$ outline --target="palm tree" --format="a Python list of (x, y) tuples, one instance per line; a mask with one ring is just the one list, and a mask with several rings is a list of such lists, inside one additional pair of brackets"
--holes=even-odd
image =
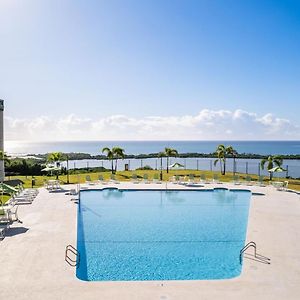
[[(214, 165), (215, 167), (218, 161), (220, 162), (220, 170), (222, 175), (225, 175), (225, 169), (226, 153), (226, 149), (224, 145), (220, 144), (217, 148), (216, 151), (217, 158), (214, 162)], [(222, 166), (224, 163), (224, 172)]]
[(116, 161), (115, 164), (115, 174), (117, 171), (117, 160), (121, 158), (124, 159), (125, 157), (124, 149), (123, 149), (119, 147), (113, 147), (112, 149), (113, 155)]
[(227, 147), (226, 150), (227, 154), (232, 156), (233, 158), (233, 172), (235, 176), (236, 170), (236, 165), (235, 160), (238, 153), (231, 145)]
[(166, 146), (164, 153), (167, 158), (167, 174), (169, 171), (169, 157), (176, 157), (178, 155), (178, 151), (174, 149), (170, 148), (167, 148)]
[[(262, 170), (264, 169), (264, 166), (267, 162), (267, 170), (271, 170), (272, 168), (276, 166), (281, 167), (283, 161), (282, 157), (278, 155), (274, 155), (274, 156), (271, 155), (266, 158), (263, 158), (260, 165)], [(272, 180), (273, 176), (273, 172), (269, 172), (270, 174), (270, 180)]]
[(109, 147), (105, 147), (102, 149), (102, 153), (106, 153), (107, 158), (112, 162), (111, 169), (112, 175), (114, 171), (113, 162), (114, 156), (113, 149), (107, 148)]
[(158, 158), (160, 158), (160, 178), (161, 182), (163, 179), (163, 168), (162, 163), (163, 159), (162, 161), (163, 157), (167, 156), (165, 154), (165, 152), (159, 152), (158, 154)]
[(232, 155), (234, 159), (234, 166), (235, 164), (235, 158), (237, 154), (237, 151), (231, 146), (227, 146), (226, 148), (223, 144), (219, 144), (216, 150), (217, 159), (214, 161), (214, 165), (216, 165), (218, 161), (220, 162), (220, 166), (221, 174), (224, 175), (226, 174), (226, 161), (227, 155)]
[[(55, 167), (59, 168), (60, 166), (61, 160), (62, 162), (65, 158), (62, 152), (51, 152), (53, 153), (49, 153), (47, 157), (47, 162), (51, 162), (55, 164)], [(59, 173), (59, 171), (57, 171), (56, 175), (56, 179), (58, 179)]]

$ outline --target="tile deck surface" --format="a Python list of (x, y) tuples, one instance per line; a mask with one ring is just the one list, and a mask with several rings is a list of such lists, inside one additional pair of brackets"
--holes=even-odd
[[(231, 280), (175, 281), (110, 282), (86, 282), (78, 280), (75, 275), (75, 269), (69, 266), (64, 260), (65, 248), (68, 243), (76, 246), (77, 218), (77, 204), (71, 200), (75, 196), (65, 195), (66, 191), (50, 193), (42, 187), (38, 196), (31, 205), (23, 205), (19, 207), (19, 216), (24, 224), (14, 224), (7, 233), (5, 239), (0, 242), (0, 299), (102, 299), (120, 299), (124, 300), (143, 299), (171, 300), (206, 299), (278, 299), (295, 300), (300, 299), (300, 196), (295, 193), (278, 191), (273, 187), (236, 186), (231, 184), (206, 184), (202, 189), (217, 187), (248, 189), (265, 195), (252, 195), (248, 222), (247, 241), (256, 241), (258, 253), (272, 259), (269, 265), (248, 258), (244, 259), (242, 275)], [(166, 188), (166, 184), (144, 184), (122, 183), (114, 186), (121, 188), (129, 188), (138, 189), (149, 188), (162, 189)], [(168, 188), (193, 189), (168, 183)], [(64, 188), (68, 190), (75, 187), (69, 186)], [(97, 186), (88, 186), (89, 189)]]

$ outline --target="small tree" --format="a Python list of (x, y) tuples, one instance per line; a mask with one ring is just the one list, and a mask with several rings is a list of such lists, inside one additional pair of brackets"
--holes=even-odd
[(178, 151), (176, 149), (168, 148), (166, 146), (164, 153), (164, 154), (167, 158), (167, 174), (169, 171), (169, 157), (176, 157), (178, 155)]
[[(275, 167), (276, 166), (281, 167), (283, 162), (283, 161), (282, 157), (278, 155), (274, 155), (274, 156), (271, 155), (266, 158), (263, 158), (260, 165), (262, 170), (263, 170), (266, 163), (267, 163), (267, 169), (268, 171)], [(273, 172), (269, 172), (270, 180), (272, 180), (273, 176)]]

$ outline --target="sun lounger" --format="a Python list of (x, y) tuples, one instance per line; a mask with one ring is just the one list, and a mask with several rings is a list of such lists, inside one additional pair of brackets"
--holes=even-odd
[(119, 184), (121, 183), (117, 180), (116, 179), (115, 174), (111, 174), (110, 177), (110, 178), (109, 182), (115, 184)]
[(245, 178), (245, 181), (246, 185), (251, 186), (249, 185), (253, 185), (253, 184), (251, 176), (247, 175)]
[(21, 185), (19, 185), (18, 188), (19, 192), (36, 194), (36, 196), (39, 192), (39, 190), (35, 188), (29, 188), (23, 189), (25, 188)]
[(174, 182), (175, 184), (179, 184), (180, 180), (180, 176), (179, 175), (175, 175)]
[(218, 184), (220, 184), (221, 183), (219, 179), (219, 175), (217, 174), (213, 174), (213, 183)]
[(287, 190), (288, 185), (288, 181), (283, 181), (285, 182), (279, 181), (274, 181), (276, 182), (272, 182), (272, 184), (277, 190), (282, 191)]
[(196, 183), (195, 179), (194, 174), (189, 174), (188, 179), (188, 184), (195, 184)]
[(105, 181), (103, 176), (101, 175), (99, 175), (98, 179), (98, 183), (101, 184), (107, 184), (107, 182)]
[(48, 180), (47, 182), (47, 186), (46, 188), (50, 191), (61, 189), (60, 185), (60, 181), (58, 180)]
[(169, 182), (176, 184), (178, 184), (179, 180), (179, 176), (177, 175), (175, 176), (173, 176), (169, 177)]
[(159, 180), (159, 175), (158, 174), (154, 174), (153, 179), (153, 183), (157, 184), (161, 184), (162, 183), (160, 179)]
[(32, 203), (34, 199), (34, 197), (28, 196), (17, 196), (13, 195), (12, 198), (11, 203), (18, 204), (32, 204)]
[(257, 183), (257, 185), (261, 187), (265, 187), (266, 185), (264, 183), (264, 176), (259, 176)]
[(205, 184), (209, 184), (210, 183), (207, 179), (205, 174), (201, 174), (200, 177), (200, 182)]
[(139, 184), (140, 181), (139, 180), (136, 174), (133, 174), (131, 180), (131, 182), (135, 184)]
[(189, 178), (186, 176), (180, 176), (179, 179), (178, 184), (181, 185), (185, 185), (189, 183)]
[(5, 235), (5, 231), (9, 228), (9, 224), (8, 223), (2, 224), (0, 222), (0, 238), (3, 239), (4, 239)]
[(86, 178), (86, 183), (89, 185), (93, 185), (96, 183), (92, 181), (90, 175), (87, 175)]
[(18, 222), (23, 223), (20, 220), (18, 216), (18, 211), (19, 205), (15, 205), (11, 207), (7, 210), (8, 218), (8, 220), (11, 222)]
[(236, 185), (240, 185), (241, 183), (239, 179), (239, 176), (238, 175), (234, 175), (233, 178), (233, 183)]
[(2, 208), (0, 208), (0, 224), (7, 224), (5, 223), (9, 222), (7, 211), (6, 209)]
[(144, 174), (143, 177), (143, 183), (149, 184), (150, 183), (148, 178), (148, 174)]

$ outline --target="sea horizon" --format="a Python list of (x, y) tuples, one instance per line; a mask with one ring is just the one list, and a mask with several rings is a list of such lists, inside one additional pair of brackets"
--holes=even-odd
[(100, 140), (44, 141), (15, 141), (5, 141), (5, 151), (9, 154), (14, 155), (39, 154), (43, 154), (56, 151), (63, 152), (87, 153), (93, 155), (101, 154), (102, 147), (110, 147), (119, 146), (124, 148), (126, 154), (142, 154), (157, 153), (161, 151), (166, 147), (174, 148), (180, 153), (213, 153), (219, 144), (231, 145), (240, 153), (267, 155), (281, 154), (282, 155), (295, 155), (300, 154), (300, 140)]

